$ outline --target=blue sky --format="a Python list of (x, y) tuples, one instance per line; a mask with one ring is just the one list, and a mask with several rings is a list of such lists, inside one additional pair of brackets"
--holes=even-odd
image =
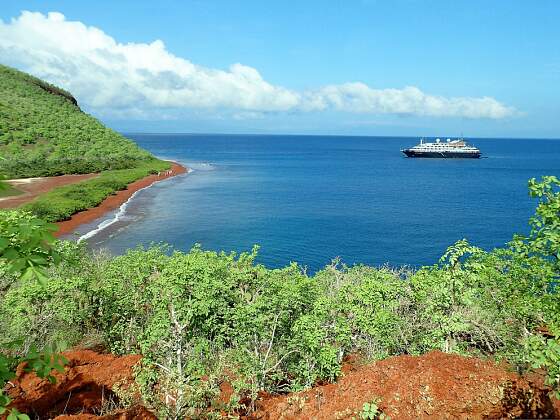
[[(0, 10), (0, 61), (61, 84), (75, 93), (83, 107), (117, 129), (142, 131), (227, 132), (388, 135), (451, 135), (511, 137), (560, 137), (560, 1), (364, 1), (157, 1), (6, 1)], [(41, 13), (21, 18), (24, 10)], [(115, 57), (120, 67), (111, 65), (109, 57)], [(151, 46), (148, 50), (126, 45)], [(60, 31), (59, 38), (46, 39)], [(82, 23), (83, 28), (67, 24)], [(105, 38), (98, 40), (98, 30)]]

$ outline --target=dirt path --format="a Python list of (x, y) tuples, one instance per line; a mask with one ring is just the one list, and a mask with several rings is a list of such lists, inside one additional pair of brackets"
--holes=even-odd
[(157, 175), (150, 175), (144, 178), (134, 182), (128, 185), (127, 189), (119, 191), (105, 199), (101, 204), (96, 207), (76, 213), (68, 220), (56, 223), (60, 228), (55, 234), (56, 237), (73, 233), (80, 225), (91, 222), (101, 217), (106, 213), (119, 207), (129, 199), (135, 192), (152, 184), (177, 175), (187, 173), (188, 169), (177, 163), (173, 162), (170, 171), (164, 171)]
[(47, 177), (31, 178), (8, 180), (7, 182), (15, 188), (21, 191), (24, 191), (24, 194), (11, 197), (6, 197), (0, 198), (0, 208), (14, 208), (27, 203), (33, 200), (41, 194), (47, 193), (55, 188), (66, 185), (73, 184), (99, 176), (99, 174), (93, 173), (92, 174), (70, 175), (65, 175), (53, 177)]

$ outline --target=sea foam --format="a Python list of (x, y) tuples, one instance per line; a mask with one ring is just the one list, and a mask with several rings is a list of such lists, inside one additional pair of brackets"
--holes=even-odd
[[(113, 217), (114, 218), (104, 220), (98, 224), (96, 228), (84, 234), (78, 238), (77, 242), (80, 243), (81, 241), (89, 239), (110, 226), (123, 219), (126, 213), (126, 209), (131, 201), (136, 195), (142, 191), (147, 189), (160, 182), (167, 180), (168, 178), (157, 181), (151, 184), (134, 192), (128, 199), (128, 200), (121, 205), (118, 210)], [(192, 172), (193, 170), (187, 167), (187, 174)]]

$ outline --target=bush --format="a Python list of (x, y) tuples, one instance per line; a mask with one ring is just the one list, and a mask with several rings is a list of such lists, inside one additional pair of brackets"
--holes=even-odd
[[(2, 212), (0, 222), (0, 262), (2, 269), (1, 275), (12, 274), (17, 281), (21, 274), (20, 281), (27, 285), (31, 284), (30, 280), (37, 278), (44, 285), (45, 269), (51, 262), (58, 261), (58, 254), (52, 249), (53, 239), (51, 233), (52, 227), (40, 220), (36, 219), (28, 214), (15, 212)], [(63, 357), (55, 353), (52, 348), (38, 352), (34, 346), (27, 348), (18, 348), (21, 340), (20, 336), (4, 335), (2, 341), (9, 337), (9, 342), (0, 347), (0, 414), (11, 420), (29, 420), (28, 416), (19, 412), (16, 408), (7, 408), (12, 400), (4, 393), (7, 382), (15, 377), (15, 367), (25, 361), (24, 371), (36, 373), (39, 377), (47, 378), (52, 382), (56, 381), (51, 374), (52, 369), (63, 370), (62, 365), (66, 361)], [(8, 281), (2, 280), (3, 285), (10, 285)], [(15, 281), (11, 286), (19, 286)]]

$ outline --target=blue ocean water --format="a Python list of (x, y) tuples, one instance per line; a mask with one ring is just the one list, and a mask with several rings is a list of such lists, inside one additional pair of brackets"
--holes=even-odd
[(408, 159), (399, 150), (417, 144), (418, 138), (315, 136), (208, 135), (129, 134), (130, 138), (159, 157), (178, 161), (194, 170), (189, 174), (159, 183), (137, 194), (127, 207), (124, 218), (88, 240), (93, 248), (107, 248), (115, 254), (140, 244), (147, 245), (153, 242), (167, 242), (177, 249), (187, 250), (199, 242), (204, 249), (246, 251), (256, 244), (260, 245), (259, 261), (270, 267), (281, 267), (295, 260), (314, 272), (338, 256), (347, 264), (359, 263), (421, 266), (435, 263), (449, 245), (462, 237), (485, 249), (503, 246), (515, 232), (527, 233), (527, 220), (533, 214), (536, 202), (527, 195), (528, 178), (560, 174), (560, 141), (531, 139), (472, 139), (472, 143), (481, 149), (484, 159)]

